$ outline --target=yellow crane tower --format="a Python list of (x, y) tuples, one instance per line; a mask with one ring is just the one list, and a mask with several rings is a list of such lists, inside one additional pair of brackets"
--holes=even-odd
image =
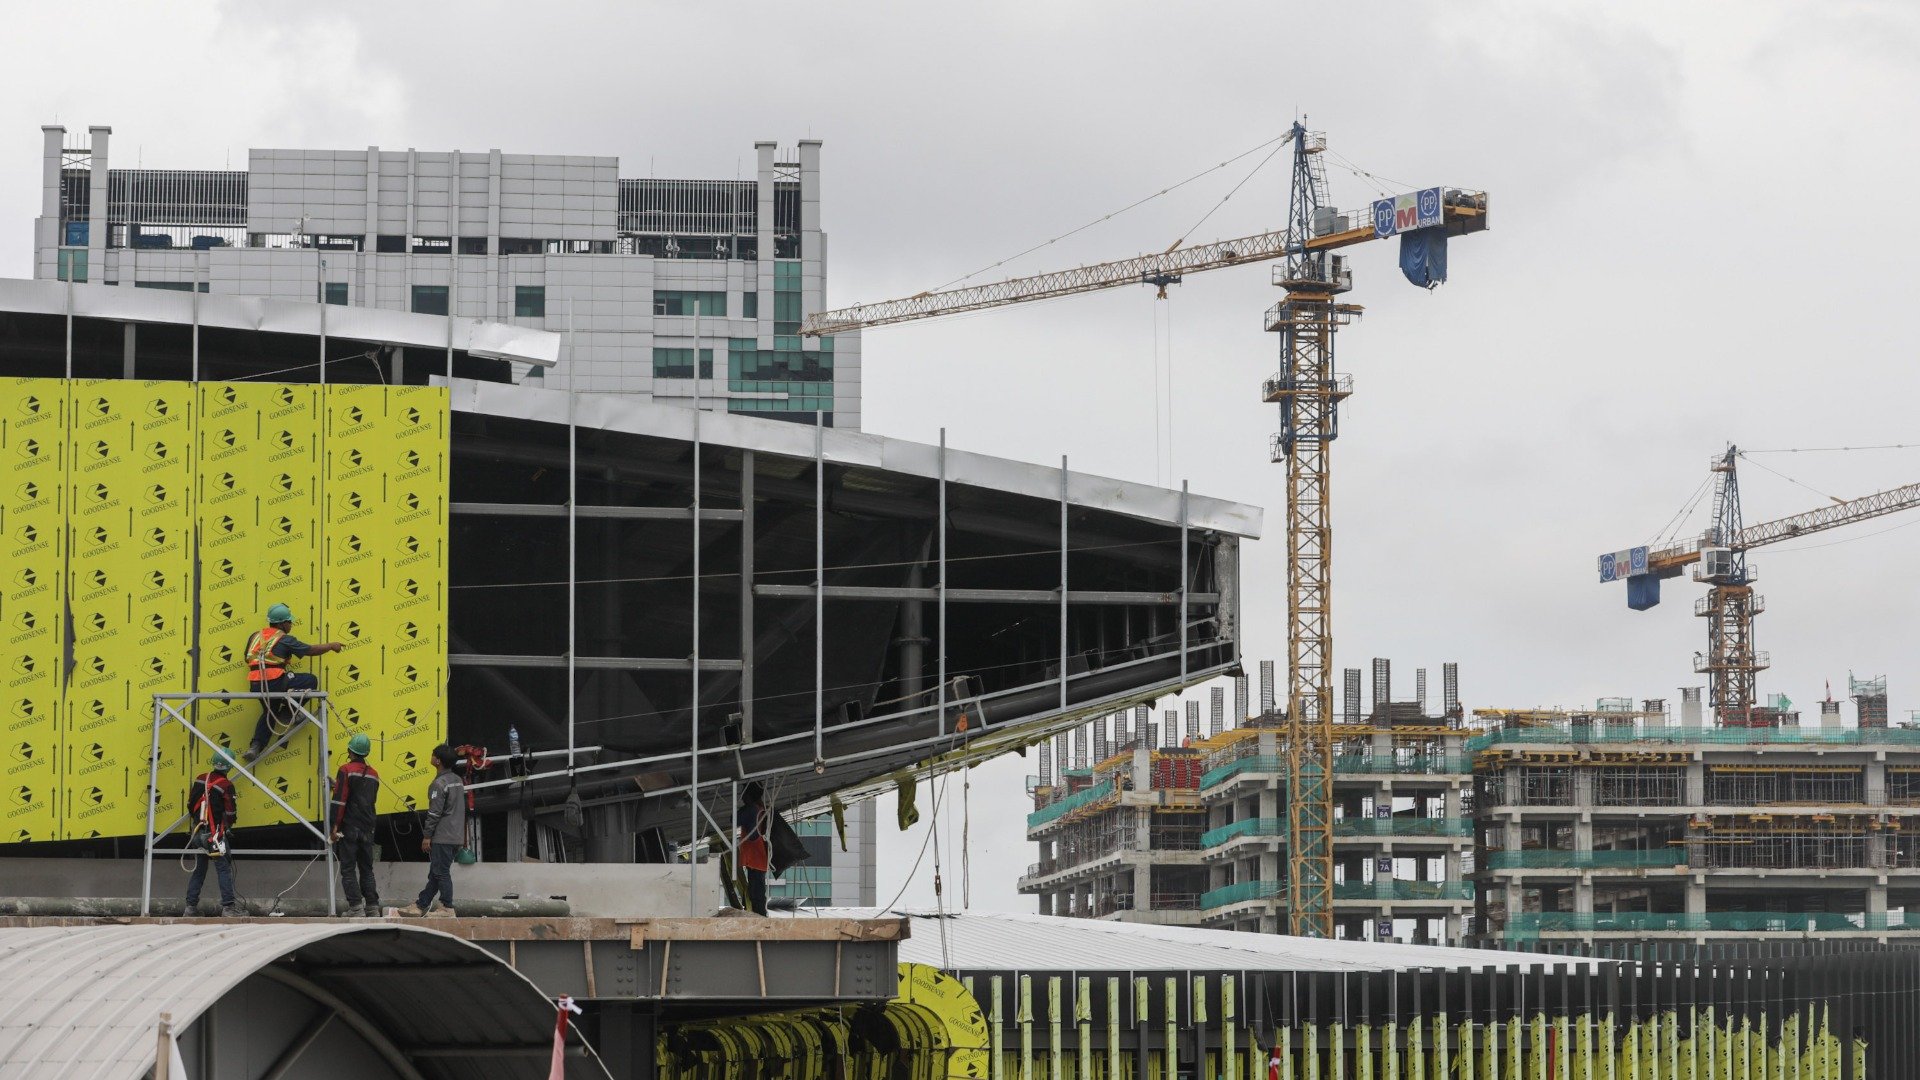
[(1487, 194), (1438, 186), (1374, 201), (1364, 216), (1341, 215), (1329, 199), (1323, 159), (1325, 136), (1295, 121), (1289, 132), (1293, 162), (1287, 226), (1281, 230), (1060, 271), (821, 312), (805, 318), (801, 334), (817, 336), (1137, 284), (1166, 288), (1188, 274), (1248, 263), (1283, 260), (1273, 276), (1283, 298), (1266, 313), (1265, 328), (1281, 337), (1279, 370), (1263, 384), (1263, 400), (1280, 406), (1280, 429), (1271, 442), (1269, 458), (1287, 468), (1288, 640), (1289, 678), (1285, 720), (1288, 752), (1288, 926), (1293, 935), (1332, 937), (1333, 717), (1331, 610), (1331, 444), (1338, 434), (1338, 404), (1351, 393), (1350, 377), (1337, 374), (1333, 338), (1362, 308), (1335, 299), (1353, 286), (1341, 249), (1387, 237), (1402, 237), (1401, 269), (1414, 284), (1431, 288), (1446, 279), (1446, 239), (1487, 228)]

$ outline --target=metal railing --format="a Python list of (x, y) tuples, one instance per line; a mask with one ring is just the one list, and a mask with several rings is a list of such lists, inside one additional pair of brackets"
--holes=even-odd
[(1286, 887), (1284, 882), (1255, 880), (1237, 883), (1207, 891), (1199, 897), (1199, 906), (1203, 911), (1243, 902), (1274, 899), (1283, 896)]
[(1091, 804), (1114, 793), (1115, 787), (1113, 780), (1109, 779), (1028, 814), (1027, 824), (1030, 829), (1035, 828), (1059, 818), (1072, 811)]
[(1874, 746), (1879, 745), (1920, 746), (1920, 729), (1874, 729), (1674, 727), (1645, 727), (1634, 730), (1620, 725), (1556, 725), (1505, 729), (1470, 738), (1466, 748), (1470, 755), (1501, 745), (1556, 743), (1624, 743), (1773, 745)]
[(1334, 836), (1433, 837), (1464, 837), (1472, 835), (1473, 822), (1466, 818), (1436, 818), (1392, 817), (1394, 818), (1348, 819), (1337, 821), (1334, 826)]
[(1202, 848), (1212, 848), (1241, 837), (1250, 836), (1273, 837), (1286, 835), (1288, 823), (1286, 819), (1276, 818), (1247, 818), (1203, 833), (1201, 837)]
[(1199, 786), (1202, 791), (1221, 783), (1243, 772), (1264, 772), (1285, 773), (1285, 759), (1277, 755), (1255, 755), (1241, 758), (1213, 768), (1202, 775)]
[(1687, 859), (1685, 848), (1676, 847), (1665, 849), (1641, 850), (1587, 850), (1549, 849), (1491, 852), (1488, 856), (1488, 868), (1493, 870), (1510, 869), (1564, 868), (1575, 869), (1673, 867), (1686, 865)]
[(1376, 899), (1414, 901), (1431, 900), (1469, 901), (1475, 898), (1474, 883), (1464, 881), (1422, 882), (1387, 879), (1368, 882), (1354, 882), (1336, 883), (1333, 887), (1334, 900), (1353, 900)]
[(1629, 932), (1634, 933), (1683, 932), (1802, 933), (1813, 932), (1875, 932), (1920, 930), (1920, 916), (1890, 915), (1884, 913), (1850, 914), (1823, 912), (1771, 912), (1735, 911), (1695, 913), (1641, 912), (1587, 913), (1561, 912), (1519, 913), (1508, 916), (1505, 935), (1509, 937), (1547, 932)]

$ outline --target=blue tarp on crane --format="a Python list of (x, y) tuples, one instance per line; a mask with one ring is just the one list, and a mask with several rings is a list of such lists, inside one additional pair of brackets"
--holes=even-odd
[(1627, 595), (1629, 607), (1633, 610), (1645, 610), (1657, 605), (1660, 601), (1660, 578), (1653, 573), (1632, 575), (1627, 578)]
[(1430, 289), (1446, 281), (1447, 273), (1447, 238), (1443, 226), (1433, 226), (1401, 234), (1400, 266), (1407, 279), (1417, 286)]

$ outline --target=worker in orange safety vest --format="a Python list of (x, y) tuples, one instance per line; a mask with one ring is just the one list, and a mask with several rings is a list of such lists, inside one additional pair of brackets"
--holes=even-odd
[[(339, 643), (306, 644), (293, 637), (291, 631), (294, 619), (288, 604), (276, 603), (269, 607), (267, 614), (268, 625), (249, 637), (244, 654), (250, 691), (256, 693), (285, 693), (318, 690), (318, 677), (310, 672), (293, 672), (288, 669), (296, 658), (341, 651), (345, 647)], [(280, 718), (272, 700), (266, 700), (246, 757), (249, 762), (259, 757), (272, 738), (274, 721)]]

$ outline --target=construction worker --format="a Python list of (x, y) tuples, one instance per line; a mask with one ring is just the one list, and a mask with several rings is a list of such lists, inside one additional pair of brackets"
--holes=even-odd
[(768, 915), (767, 894), (767, 877), (770, 865), (770, 825), (762, 784), (750, 781), (742, 790), (736, 816), (738, 835), (738, 862), (746, 875), (749, 907), (758, 915)]
[(188, 810), (194, 822), (193, 842), (199, 849), (189, 880), (181, 917), (197, 916), (199, 900), (210, 862), (214, 867), (221, 896), (221, 916), (236, 917), (244, 914), (235, 897), (229, 851), (229, 833), (238, 818), (235, 790), (227, 775), (234, 764), (230, 751), (222, 747), (213, 754), (209, 770), (193, 779), (188, 796)]
[(338, 768), (334, 783), (329, 816), (331, 833), (346, 903), (344, 917), (376, 916), (381, 912), (373, 858), (376, 801), (380, 782), (378, 772), (366, 762), (371, 746), (369, 736), (358, 732), (349, 739), (348, 747), (349, 759)]
[[(441, 744), (431, 752), (436, 774), (430, 786), (427, 815), (422, 827), (421, 851), (429, 856), (430, 868), (426, 886), (415, 902), (400, 913), (407, 916), (437, 915), (451, 917), (455, 915), (451, 877), (451, 867), (466, 838), (466, 794), (463, 783), (454, 771), (458, 758), (452, 746)], [(439, 906), (434, 907), (437, 895)]]
[[(250, 691), (257, 693), (285, 693), (318, 690), (318, 677), (308, 672), (290, 672), (288, 668), (295, 658), (342, 651), (341, 643), (306, 644), (293, 637), (291, 631), (294, 620), (290, 608), (285, 603), (275, 603), (269, 607), (267, 614), (268, 625), (250, 636), (244, 652)], [(273, 701), (266, 699), (247, 754), (249, 763), (258, 758), (271, 740), (277, 712)]]

